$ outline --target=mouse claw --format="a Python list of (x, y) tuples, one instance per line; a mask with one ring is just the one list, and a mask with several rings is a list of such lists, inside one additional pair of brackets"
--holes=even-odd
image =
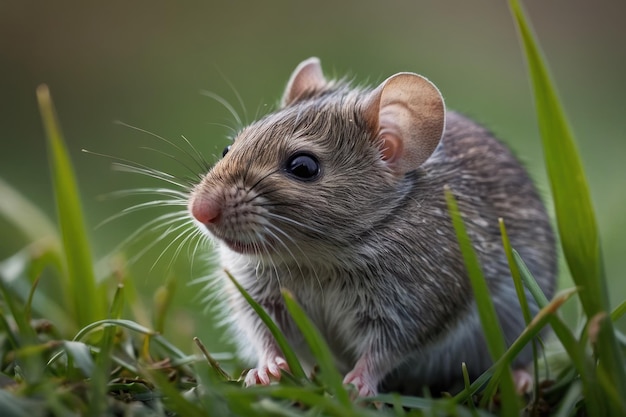
[(269, 385), (272, 379), (280, 380), (281, 376), (281, 370), (289, 371), (288, 365), (285, 359), (281, 357), (275, 357), (265, 361), (255, 368), (249, 370), (245, 378), (244, 384), (247, 387), (255, 385)]

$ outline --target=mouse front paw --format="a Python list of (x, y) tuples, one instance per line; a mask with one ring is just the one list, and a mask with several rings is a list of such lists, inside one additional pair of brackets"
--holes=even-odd
[(518, 369), (513, 369), (513, 378), (516, 390), (519, 395), (523, 395), (531, 391), (533, 387), (534, 381), (533, 377), (529, 371), (523, 368)]
[(269, 385), (272, 377), (276, 380), (280, 380), (281, 374), (281, 370), (289, 371), (288, 365), (285, 359), (279, 356), (278, 356), (267, 359), (261, 362), (261, 364), (255, 368), (250, 369), (246, 375), (244, 383), (246, 387), (257, 385)]
[(364, 369), (360, 367), (356, 367), (346, 375), (343, 381), (343, 385), (351, 385), (355, 388), (356, 394), (360, 397), (371, 397), (377, 395), (377, 384), (373, 382), (371, 377), (366, 373)]

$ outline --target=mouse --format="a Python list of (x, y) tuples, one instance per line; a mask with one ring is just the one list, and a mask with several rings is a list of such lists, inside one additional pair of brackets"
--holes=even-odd
[[(518, 251), (547, 297), (553, 296), (557, 271), (555, 239), (543, 201), (527, 170), (508, 147), (483, 126), (461, 114), (446, 108), (440, 89), (423, 76), (408, 72), (397, 73), (374, 87), (355, 86), (346, 81), (325, 78), (319, 59), (312, 57), (299, 64), (289, 79), (277, 109), (240, 130), (220, 158), (191, 190), (187, 209), (195, 224), (214, 241), (224, 302), (242, 355), (253, 365), (245, 377), (245, 385), (269, 384), (290, 369), (281, 350), (264, 324), (221, 270), (227, 270), (279, 326), (304, 366), (314, 367), (314, 359), (284, 305), (281, 290), (288, 289), (323, 336), (345, 381), (362, 398), (385, 392), (420, 395), (426, 387), (433, 394), (462, 388), (464, 362), (470, 378), (476, 378), (492, 364), (472, 294), (472, 289), (444, 197), (444, 186), (452, 191), (488, 285), (507, 346), (526, 328), (501, 240), (498, 218), (504, 219), (512, 247)], [(528, 345), (512, 362), (517, 387), (527, 387), (532, 352)], [(540, 309), (528, 294), (529, 308), (534, 315)]]

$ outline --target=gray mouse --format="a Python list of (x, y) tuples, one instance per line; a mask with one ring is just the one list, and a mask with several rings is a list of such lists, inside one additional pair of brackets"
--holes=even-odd
[[(221, 264), (275, 320), (304, 364), (312, 367), (313, 360), (302, 337), (283, 305), (281, 287), (290, 290), (327, 341), (345, 384), (352, 384), (361, 397), (389, 391), (420, 395), (427, 386), (433, 393), (458, 389), (462, 376), (462, 362), (466, 363), (470, 377), (477, 377), (491, 365), (471, 288), (444, 197), (444, 186), (448, 185), (458, 201), (460, 211), (481, 264), (508, 345), (514, 341), (525, 326), (501, 241), (498, 218), (504, 218), (512, 245), (520, 253), (548, 298), (554, 294), (556, 271), (555, 241), (546, 210), (527, 172), (510, 151), (487, 130), (459, 113), (446, 110), (440, 91), (427, 79), (414, 73), (397, 73), (373, 89), (353, 87), (347, 82), (326, 80), (317, 57), (303, 61), (291, 75), (279, 109), (242, 129), (222, 157), (192, 190), (187, 206), (195, 222), (215, 240)], [(237, 330), (242, 353), (257, 361), (245, 378), (246, 385), (268, 384), (289, 367), (270, 332), (226, 277), (222, 277), (233, 328)], [(513, 362), (518, 388), (526, 387), (531, 353), (527, 347)], [(528, 297), (532, 313), (539, 311), (532, 297)]]

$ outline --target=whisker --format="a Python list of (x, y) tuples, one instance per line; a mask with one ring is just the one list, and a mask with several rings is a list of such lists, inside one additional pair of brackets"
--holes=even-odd
[(169, 249), (175, 242), (183, 236), (188, 235), (178, 243), (178, 246), (174, 252), (172, 257), (168, 263), (167, 270), (170, 270), (174, 262), (177, 258), (182, 248), (189, 240), (194, 234), (193, 230), (196, 230), (193, 225), (193, 221), (190, 221), (179, 226), (170, 232), (170, 233), (174, 232), (178, 229), (185, 227), (185, 229), (174, 238), (166, 247), (162, 252), (162, 254), (158, 257), (153, 266), (153, 268), (157, 264), (159, 260)]
[(318, 234), (322, 234), (321, 230), (310, 225), (291, 219), (291, 218), (274, 213), (268, 211), (266, 214), (270, 217), (278, 220), (286, 222), (311, 231)]
[[(281, 234), (291, 241), (302, 255), (309, 265), (313, 265), (308, 255), (292, 237), (279, 227), (276, 225), (269, 222), (266, 226), (266, 231), (272, 233), (272, 236), (280, 242), (287, 250), (298, 267), (302, 276), (304, 274), (300, 263), (293, 253), (282, 240), (281, 238), (269, 230), (269, 226), (270, 227), (277, 232)], [(310, 268), (313, 272), (321, 292), (323, 295), (323, 287), (318, 275), (316, 268)]]
[[(174, 161), (191, 173), (192, 173), (192, 178), (202, 177), (196, 170), (194, 170), (180, 159), (173, 155), (161, 150), (155, 148), (149, 147), (143, 147), (142, 145), (141, 149), (157, 153), (166, 157)], [(198, 164), (201, 170), (205, 168), (200, 164)], [(191, 179), (188, 180), (191, 181)]]
[(280, 242), (290, 254), (296, 263), (299, 264), (298, 260), (290, 249), (285, 243), (282, 238), (272, 231), (270, 228), (274, 230), (284, 236), (306, 257), (306, 253), (302, 250), (296, 240), (278, 226), (274, 224), (269, 223), (264, 226), (266, 227), (265, 231), (271, 235), (275, 239)]
[[(195, 156), (172, 141), (167, 139), (166, 138), (155, 133), (129, 124), (118, 120), (114, 122), (117, 124), (129, 128), (148, 135), (153, 137), (164, 142), (188, 157), (192, 160), (202, 169), (204, 169), (206, 165), (206, 161), (200, 156), (199, 160)], [(193, 149), (196, 156), (200, 155), (195, 148), (191, 145), (189, 141), (185, 138), (185, 142)]]
[(175, 181), (176, 177), (170, 174), (150, 168), (141, 166), (142, 165), (137, 166), (130, 164), (115, 162), (112, 166), (117, 170), (121, 172), (125, 172), (143, 175), (171, 184), (183, 189), (188, 190), (193, 184), (186, 185), (179, 182)]
[(107, 224), (113, 221), (130, 214), (141, 210), (154, 207), (177, 206), (187, 206), (186, 200), (154, 200), (146, 202), (137, 204), (126, 208), (102, 221), (94, 228), (98, 229)]
[(117, 190), (103, 195), (104, 198), (124, 198), (129, 196), (144, 195), (158, 195), (172, 197), (178, 197), (185, 200), (189, 197), (188, 193), (180, 191), (167, 188), (153, 187), (144, 187), (140, 188), (137, 188), (121, 190)]
[(154, 207), (175, 206), (187, 206), (187, 200), (181, 199), (169, 199), (167, 200), (153, 200), (137, 204), (133, 206), (128, 207), (122, 210), (122, 212), (127, 213), (133, 212), (139, 210), (146, 208)]
[(238, 131), (236, 128), (223, 123), (219, 123), (212, 122), (207, 125), (220, 127), (226, 129), (230, 131), (230, 138), (229, 136), (225, 137), (233, 142), (233, 138), (237, 135)]
[[(190, 247), (193, 240), (194, 239), (199, 239), (199, 231), (197, 227), (194, 226), (196, 225), (191, 224), (190, 226), (189, 233), (188, 237), (184, 240), (177, 250), (174, 255), (174, 259), (176, 259), (181, 251), (183, 247), (188, 241), (188, 248)], [(193, 256), (192, 259), (193, 261)]]
[[(127, 251), (132, 257), (126, 263), (133, 264), (156, 246), (163, 249), (152, 265), (151, 270), (164, 260), (165, 255), (172, 255), (166, 268), (170, 269), (186, 247), (190, 252), (191, 263), (200, 251), (200, 245), (210, 240), (200, 228), (196, 228), (193, 220), (186, 209), (190, 193), (197, 183), (199, 177), (210, 170), (211, 166), (203, 155), (185, 136), (181, 136), (181, 140), (174, 141), (139, 127), (116, 120), (116, 124), (148, 135), (169, 146), (142, 146), (141, 149), (160, 155), (177, 163), (176, 170), (180, 171), (179, 167), (183, 168), (183, 175), (176, 175), (153, 168), (145, 164), (128, 159), (82, 149), (84, 152), (111, 160), (113, 168), (118, 171), (141, 175), (162, 182), (154, 187), (141, 187), (111, 192), (103, 197), (110, 198), (124, 198), (132, 196), (149, 196), (150, 200), (127, 207), (101, 222), (95, 228), (101, 228), (109, 223), (142, 210), (177, 207), (175, 212), (162, 214), (142, 224), (126, 236), (105, 259), (110, 258), (120, 252)], [(241, 120), (232, 107), (225, 100), (213, 97), (230, 111), (241, 125)], [(148, 233), (152, 239), (143, 239)]]
[[(271, 171), (266, 174), (256, 181), (253, 185), (248, 188), (250, 190), (254, 190), (258, 187), (261, 182), (265, 180), (272, 175), (280, 171), (280, 169), (276, 169), (276, 170)], [(246, 203), (248, 203), (252, 201), (260, 195), (256, 195), (247, 201)]]
[[(161, 242), (165, 238), (178, 230), (183, 227), (189, 226), (189, 220), (183, 223), (175, 226), (173, 222), (172, 224), (163, 232), (156, 238), (154, 239), (129, 261), (129, 262), (133, 263), (142, 257), (157, 244)], [(150, 269), (151, 272), (164, 254), (167, 249), (173, 244), (175, 240), (172, 240), (168, 245), (161, 253), (154, 263)]]
[(240, 128), (244, 125), (240, 117), (232, 105), (226, 100), (222, 97), (210, 91), (203, 90), (199, 93), (210, 98), (216, 101), (226, 108), (235, 120)]
[[(283, 241), (280, 237), (267, 227), (263, 231), (268, 234), (276, 241), (284, 247), (296, 264), (299, 270), (301, 275), (303, 274), (301, 267), (297, 259), (287, 245)], [(293, 275), (290, 269), (288, 264), (279, 252), (278, 252), (284, 264), (287, 268), (291, 279), (293, 280)]]
[[(107, 154), (90, 151), (86, 149), (82, 149), (82, 152), (112, 160), (114, 168), (118, 169), (119, 171), (137, 173), (150, 176), (154, 178), (166, 181), (177, 178), (175, 176), (149, 167), (143, 164), (123, 158)], [(183, 188), (187, 188), (177, 183), (172, 183)]]
[[(281, 278), (276, 265), (274, 261), (270, 257), (270, 267), (273, 268), (274, 272), (273, 274), (275, 277), (279, 287), (282, 287)], [(262, 245), (265, 252), (268, 252), (267, 248), (269, 245), (269, 243), (265, 241), (261, 233), (257, 231), (257, 241)], [(283, 261), (284, 264), (286, 265), (291, 279), (293, 279), (293, 276), (287, 264), (282, 257), (282, 255), (279, 255)], [(262, 265), (265, 269), (265, 264), (259, 261), (259, 265)], [(261, 272), (263, 274), (264, 272), (264, 268)], [(256, 242), (254, 246), (257, 246)]]
[(248, 118), (247, 110), (245, 106), (244, 102), (241, 96), (230, 80), (223, 74), (219, 68), (217, 68), (217, 70), (222, 79), (223, 79), (230, 88), (231, 90), (235, 95), (237, 99), (244, 116), (244, 121), (247, 123), (249, 119)]
[(157, 217), (142, 225), (125, 239), (114, 249), (113, 253), (120, 252), (122, 248), (126, 247), (133, 242), (145, 232), (146, 232), (155, 225), (155, 230), (166, 227), (177, 222), (188, 219), (187, 211), (178, 211), (180, 212), (167, 213)]
[(198, 151), (196, 147), (183, 135), (181, 135), (181, 137), (192, 151), (200, 163), (200, 168), (205, 172), (209, 170), (211, 166), (211, 165), (206, 159), (202, 153)]

